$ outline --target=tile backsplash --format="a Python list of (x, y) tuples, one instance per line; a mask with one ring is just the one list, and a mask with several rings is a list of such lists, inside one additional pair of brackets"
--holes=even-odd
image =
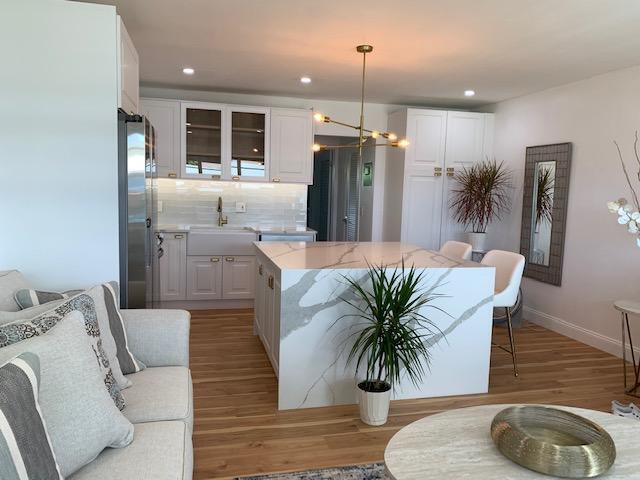
[[(305, 227), (307, 219), (307, 185), (281, 184), (195, 180), (179, 180), (162, 178), (157, 180), (158, 218), (158, 225), (179, 224), (197, 224), (216, 225), (218, 217), (217, 208), (218, 196), (223, 198), (223, 215), (228, 216), (228, 225), (278, 228)], [(246, 213), (236, 213), (236, 202), (243, 202), (246, 206)]]

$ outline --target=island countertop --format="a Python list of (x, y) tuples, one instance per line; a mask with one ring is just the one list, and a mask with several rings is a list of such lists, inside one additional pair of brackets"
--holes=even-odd
[(418, 268), (481, 268), (485, 266), (475, 262), (456, 259), (442, 255), (437, 252), (426, 250), (414, 245), (398, 242), (255, 242), (257, 249), (270, 260), (281, 270), (330, 269), (352, 269), (367, 268), (367, 261), (371, 264), (389, 266), (400, 265), (403, 259), (407, 267), (414, 266)]

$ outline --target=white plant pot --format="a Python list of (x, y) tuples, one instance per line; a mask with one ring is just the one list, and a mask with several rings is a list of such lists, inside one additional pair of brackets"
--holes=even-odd
[(487, 235), (486, 233), (468, 232), (467, 235), (468, 241), (472, 246), (472, 251), (477, 252), (486, 252), (486, 239)]
[(358, 387), (359, 395), (359, 401), (360, 417), (363, 422), (369, 425), (375, 426), (384, 425), (387, 421), (391, 395), (391, 391), (390, 389), (384, 392), (367, 392)]

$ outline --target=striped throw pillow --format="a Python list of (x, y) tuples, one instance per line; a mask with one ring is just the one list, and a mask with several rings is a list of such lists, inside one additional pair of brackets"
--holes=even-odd
[(84, 290), (70, 290), (62, 293), (54, 292), (50, 292), (31, 289), (20, 289), (15, 292), (14, 297), (17, 304), (19, 305), (20, 309), (25, 309), (55, 301), (69, 298), (82, 292)]
[(39, 358), (34, 354), (25, 352), (0, 367), (0, 477), (4, 480), (25, 480), (36, 479), (41, 480), (62, 479), (59, 466), (56, 461), (38, 401), (40, 374)]

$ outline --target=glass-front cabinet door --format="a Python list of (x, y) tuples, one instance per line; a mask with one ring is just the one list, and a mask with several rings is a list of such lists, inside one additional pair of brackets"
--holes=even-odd
[(224, 161), (226, 145), (225, 134), (225, 107), (215, 104), (193, 103), (183, 103), (181, 119), (182, 137), (182, 170), (183, 177), (219, 179), (224, 177)]
[(244, 108), (233, 106), (229, 111), (231, 128), (230, 137), (231, 141), (230, 170), (231, 179), (246, 181), (263, 181), (268, 179), (269, 135), (269, 108), (262, 109), (253, 107)]

